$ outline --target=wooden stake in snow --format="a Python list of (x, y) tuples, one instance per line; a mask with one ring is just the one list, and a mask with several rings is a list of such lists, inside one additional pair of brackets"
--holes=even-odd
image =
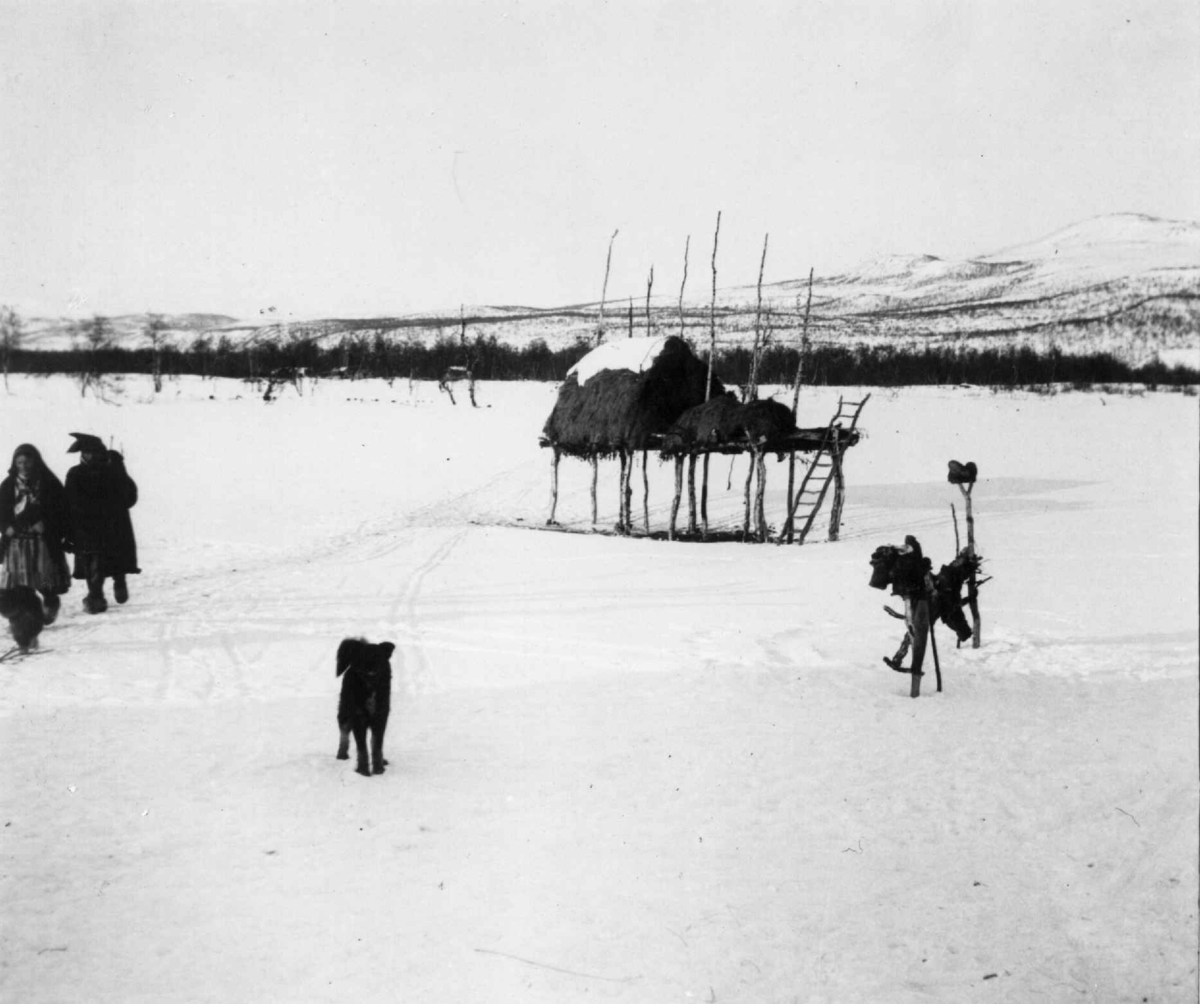
[(756, 510), (755, 514), (757, 539), (761, 542), (767, 542), (768, 530), (765, 514), (765, 504), (766, 462), (765, 455), (761, 450), (756, 448), (754, 452), (757, 482), (756, 495)]
[(634, 451), (630, 449), (622, 451), (626, 461), (624, 469), (623, 487), (624, 527), (624, 532), (632, 535), (632, 489), (631, 484), (632, 472), (635, 464)]
[(684, 317), (683, 306), (684, 290), (686, 285), (688, 270), (688, 263), (690, 244), (690, 235), (688, 235), (685, 244), (685, 252), (682, 278), (679, 297), (679, 314), (680, 330), (679, 334), (681, 338), (684, 336)]
[[(705, 391), (705, 402), (710, 399), (714, 363), (716, 331), (715, 322), (715, 306), (717, 287), (717, 267), (716, 263), (721, 217), (721, 211), (718, 211), (714, 233), (714, 241), (711, 261), (712, 277), (712, 295), (710, 307), (710, 342), (708, 356), (707, 380)], [(701, 497), (700, 502), (703, 538), (708, 539), (708, 511), (707, 507), (709, 470), (709, 454), (705, 453), (703, 461)]]
[(693, 452), (688, 459), (688, 487), (689, 509), (688, 530), (689, 534), (695, 535), (698, 529), (697, 518), (696, 467), (697, 456)]
[(617, 533), (626, 533), (628, 528), (627, 511), (627, 493), (626, 488), (628, 477), (629, 458), (626, 449), (622, 448), (618, 451), (620, 464), (619, 483), (619, 513), (617, 527)]
[(594, 527), (598, 520), (597, 484), (598, 480), (598, 456), (593, 452), (589, 457), (589, 461), (592, 469), (591, 490), (592, 513), (591, 522)]
[(765, 347), (765, 341), (762, 328), (762, 285), (769, 238), (769, 233), (764, 236), (764, 241), (757, 287), (757, 301), (754, 339), (751, 357), (751, 365), (749, 378), (746, 390), (745, 401), (757, 400), (759, 364)]
[(674, 540), (678, 513), (681, 498), (684, 458), (682, 454), (675, 456), (675, 488), (669, 525), (668, 540)]
[(968, 581), (968, 606), (972, 616), (973, 633), (972, 638), (972, 647), (978, 649), (981, 644), (981, 619), (978, 598), (978, 580), (974, 528), (975, 524), (972, 505), (972, 492), (974, 484), (967, 486), (959, 485), (960, 491), (965, 499), (967, 536), (967, 553), (973, 561)]
[(653, 265), (651, 265), (647, 282), (646, 301), (645, 307), (646, 323), (646, 337), (652, 336), (652, 328), (650, 308), (650, 300), (654, 277), (654, 270)]
[(757, 461), (758, 453), (753, 443), (751, 443), (749, 461), (744, 490), (744, 513), (743, 540), (750, 540), (751, 513), (751, 487)]
[[(798, 422), (798, 402), (805, 360), (808, 350), (808, 327), (812, 298), (813, 270), (811, 266), (808, 284), (808, 294), (798, 354), (799, 358), (793, 388), (792, 411)], [(793, 498), (794, 488), (796, 452), (792, 450), (789, 455), (788, 487), (786, 496), (789, 500)], [(783, 531), (789, 543), (791, 542), (793, 531), (791, 519), (789, 519)]]
[(555, 447), (552, 454), (552, 476), (551, 499), (551, 507), (549, 516), (547, 520), (547, 525), (555, 525), (555, 518), (558, 495), (558, 470), (561, 457), (561, 451)]
[(611, 266), (612, 247), (619, 230), (614, 230), (609, 242), (604, 283), (602, 290), (602, 298), (600, 304), (596, 344), (601, 344), (604, 334), (604, 314), (607, 288)]
[(648, 474), (647, 470), (648, 460), (648, 451), (643, 450), (643, 462), (642, 466), (643, 480), (643, 503), (644, 529), (648, 536), (650, 530), (649, 519), (648, 492)]
[[(981, 621), (978, 599), (979, 582), (978, 575), (979, 560), (976, 549), (974, 529), (975, 525), (972, 503), (972, 492), (977, 480), (978, 469), (974, 461), (961, 464), (952, 460), (949, 464), (948, 482), (957, 485), (965, 501), (967, 537), (966, 553), (970, 562), (970, 569), (967, 585), (968, 589), (967, 604), (971, 612), (973, 624), (972, 647), (979, 648), (981, 643)], [(955, 518), (956, 537), (957, 539), (957, 522)]]

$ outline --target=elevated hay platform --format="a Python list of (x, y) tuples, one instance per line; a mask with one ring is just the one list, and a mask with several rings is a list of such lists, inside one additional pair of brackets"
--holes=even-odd
[[(810, 529), (831, 485), (834, 489), (829, 538), (836, 541), (844, 498), (843, 455), (862, 438), (856, 423), (865, 401), (847, 403), (840, 399), (834, 418), (825, 427), (797, 428), (792, 410), (778, 401), (769, 400), (741, 403), (730, 393), (688, 410), (660, 440), (659, 449), (664, 458), (673, 458), (676, 463), (676, 490), (669, 533), (673, 537), (681, 497), (684, 459), (688, 460), (689, 508), (688, 533), (697, 533), (694, 466), (698, 457), (704, 460), (704, 486), (707, 482), (707, 465), (711, 454), (738, 455), (748, 452), (752, 458), (745, 485), (744, 539), (751, 539), (751, 515), (754, 522), (754, 540), (767, 541), (770, 532), (764, 510), (767, 454), (776, 454), (780, 461), (789, 456), (788, 510), (779, 541), (793, 541), (797, 510), (802, 514), (801, 544)], [(796, 453), (813, 454), (799, 491), (793, 495)], [(704, 537), (708, 535), (706, 498), (703, 492), (700, 503)], [(757, 473), (757, 489), (752, 508), (751, 485)]]

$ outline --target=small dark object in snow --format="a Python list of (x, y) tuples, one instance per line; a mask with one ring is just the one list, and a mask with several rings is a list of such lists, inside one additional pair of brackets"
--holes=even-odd
[(32, 648), (37, 648), (39, 635), (44, 625), (44, 614), (41, 600), (36, 591), (28, 586), (16, 586), (9, 589), (0, 590), (0, 615), (8, 620), (11, 635), (21, 653), (27, 653)]

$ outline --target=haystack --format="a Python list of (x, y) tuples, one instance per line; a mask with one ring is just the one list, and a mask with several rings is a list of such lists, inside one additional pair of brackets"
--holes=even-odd
[[(647, 451), (659, 448), (662, 436), (685, 411), (707, 400), (708, 365), (697, 358), (685, 341), (676, 336), (616, 339), (592, 350), (569, 371), (543, 429), (542, 443), (554, 450), (551, 512), (548, 522), (553, 524), (557, 498), (557, 465), (562, 454), (588, 459), (592, 465), (593, 523), (596, 518), (597, 459), (618, 456), (621, 464), (618, 530), (628, 532), (631, 526), (629, 480), (634, 452), (643, 451), (643, 483), (647, 486), (645, 468)], [(711, 396), (724, 394), (724, 386), (714, 377), (711, 384)], [(648, 526), (648, 502), (645, 517)]]
[[(707, 365), (697, 358), (685, 341), (677, 336), (653, 338), (619, 339), (599, 346), (573, 367), (562, 385), (554, 407), (543, 428), (543, 441), (560, 453), (583, 458), (612, 456), (624, 451), (646, 450), (658, 447), (658, 440), (684, 412), (706, 400)], [(723, 385), (713, 377), (712, 397), (724, 393)]]
[(786, 405), (770, 399), (739, 403), (733, 393), (727, 393), (685, 412), (663, 437), (662, 452), (665, 457), (729, 445), (739, 451), (749, 443), (759, 444), (794, 433), (796, 429), (794, 413)]

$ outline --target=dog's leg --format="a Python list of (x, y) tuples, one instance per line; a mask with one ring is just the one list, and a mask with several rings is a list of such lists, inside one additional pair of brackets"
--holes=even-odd
[(356, 772), (365, 776), (370, 776), (370, 766), (368, 758), (367, 735), (367, 727), (365, 722), (355, 721), (352, 728), (356, 747)]
[(383, 774), (388, 762), (383, 756), (383, 740), (386, 723), (386, 719), (383, 723), (377, 722), (371, 731), (372, 735), (371, 749), (373, 766), (373, 773), (378, 774)]
[(348, 723), (343, 720), (339, 719), (339, 726), (340, 738), (336, 758), (340, 760), (345, 760), (349, 758), (348, 752), (350, 735), (350, 728)]

